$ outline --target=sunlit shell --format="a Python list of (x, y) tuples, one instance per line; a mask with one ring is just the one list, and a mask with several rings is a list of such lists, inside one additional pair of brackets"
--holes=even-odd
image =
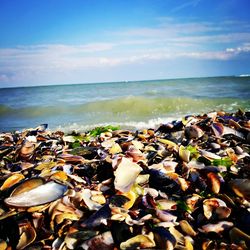
[(179, 223), (182, 230), (182, 231), (191, 236), (196, 236), (197, 232), (195, 232), (195, 231), (192, 227), (188, 222), (189, 221), (183, 220), (182, 219)]
[(81, 156), (69, 154), (62, 154), (58, 156), (58, 157), (62, 159), (66, 162), (70, 162), (75, 163), (73, 162), (80, 163), (84, 163), (85, 159), (84, 161), (84, 158)]
[(199, 151), (201, 155), (209, 159), (213, 159), (211, 160), (217, 159), (221, 159), (221, 157), (213, 153), (209, 152), (205, 150), (200, 149), (197, 151)]
[(157, 207), (158, 208), (162, 210), (176, 210), (177, 208), (177, 203), (175, 201), (171, 200), (163, 199), (158, 200), (156, 201)]
[(196, 194), (193, 194), (195, 195), (191, 195), (193, 196), (186, 199), (186, 203), (188, 207), (190, 210), (191, 211), (193, 212), (197, 207), (196, 206), (197, 203), (201, 198), (202, 197)]
[(217, 174), (216, 174), (212, 172), (211, 172), (207, 174), (208, 179), (210, 182), (211, 189), (214, 193), (218, 194), (220, 192), (220, 188), (221, 182), (220, 184), (220, 179)]
[(6, 242), (7, 241), (5, 241), (1, 239), (0, 240), (0, 249), (2, 250), (6, 250), (8, 246)]
[(25, 192), (13, 195), (13, 193), (11, 197), (7, 198), (4, 200), (7, 205), (17, 207), (29, 207), (41, 205), (55, 200), (62, 197), (67, 189), (67, 187), (61, 184), (51, 181), (47, 183), (36, 187)]
[(26, 192), (39, 186), (43, 184), (44, 184), (45, 180), (41, 178), (37, 177), (39, 178), (33, 178), (26, 180), (16, 187), (11, 194), (11, 196), (15, 196), (22, 193)]
[(220, 199), (216, 198), (211, 198), (209, 199), (205, 199), (203, 202), (203, 208), (204, 214), (207, 219), (210, 219), (212, 215), (213, 211), (214, 211), (219, 207), (227, 207), (225, 202)]
[(186, 149), (182, 144), (179, 148), (179, 155), (182, 160), (186, 162), (189, 162), (190, 160), (190, 151)]
[(207, 224), (202, 226), (202, 229), (199, 229), (201, 232), (206, 233), (214, 232), (219, 234), (220, 233), (232, 227), (233, 227), (234, 224), (232, 222), (226, 221), (220, 221), (214, 224), (210, 223), (212, 224)]
[(126, 156), (132, 158), (134, 162), (138, 162), (138, 161), (146, 159), (145, 158), (145, 156), (140, 150), (133, 146), (129, 146), (128, 150), (126, 152)]
[(1, 190), (3, 190), (9, 188), (14, 185), (26, 177), (22, 174), (16, 173), (12, 175), (6, 179), (0, 189)]
[(156, 214), (158, 218), (162, 221), (167, 222), (176, 222), (177, 218), (178, 217), (174, 215), (169, 212), (163, 210), (157, 209), (156, 210)]
[(98, 249), (113, 250), (114, 248), (114, 241), (112, 235), (110, 231), (108, 231), (93, 237), (88, 240), (83, 242), (79, 247), (81, 248), (79, 249), (92, 249), (90, 250)]
[(149, 233), (148, 235), (137, 235), (132, 238), (131, 238), (126, 241), (121, 243), (120, 246), (121, 249), (134, 249), (139, 247), (140, 249), (151, 248), (155, 247), (154, 236), (153, 238), (153, 233)]
[(152, 219), (152, 215), (150, 214), (148, 214), (144, 216), (138, 220), (135, 220), (130, 217), (132, 216), (126, 216), (125, 219), (126, 224), (131, 225), (129, 226), (138, 225), (138, 226), (141, 225), (141, 226), (145, 224), (145, 221), (151, 220)]
[(35, 150), (36, 145), (34, 145), (36, 144), (29, 141), (25, 141), (25, 142), (22, 146), (20, 150), (20, 153), (19, 154), (22, 159), (26, 159), (27, 160), (31, 158)]
[(98, 203), (91, 199), (92, 195), (92, 193), (90, 189), (85, 189), (81, 191), (81, 196), (83, 200), (87, 206), (90, 210), (97, 210), (101, 208), (101, 204)]
[(142, 168), (137, 164), (132, 162), (132, 161), (125, 157), (123, 157), (115, 172), (114, 171), (115, 179), (114, 181), (115, 189), (120, 191), (123, 192), (128, 192), (135, 181), (137, 177), (142, 170)]
[(173, 150), (178, 151), (178, 145), (175, 143), (169, 140), (165, 139), (163, 139), (159, 138), (158, 141), (166, 145), (167, 149), (175, 149)]
[(63, 171), (57, 171), (53, 173), (50, 177), (51, 179), (55, 179), (61, 181), (66, 181), (68, 177), (66, 173)]
[(109, 153), (112, 154), (117, 154), (122, 152), (122, 150), (119, 144), (118, 143), (114, 143), (110, 149), (109, 148)]
[(32, 227), (30, 223), (21, 223), (23, 224), (19, 224), (19, 232), (20, 236), (19, 241), (17, 247), (17, 249), (24, 249), (34, 241), (36, 237), (36, 232), (34, 228)]
[(132, 190), (128, 191), (130, 192), (121, 193), (121, 194), (129, 199), (130, 200), (126, 202), (123, 206), (125, 209), (129, 209), (133, 206), (135, 201), (137, 197), (136, 193)]
[(216, 137), (220, 137), (222, 136), (224, 132), (224, 128), (223, 124), (219, 123), (213, 123), (211, 126), (212, 129)]

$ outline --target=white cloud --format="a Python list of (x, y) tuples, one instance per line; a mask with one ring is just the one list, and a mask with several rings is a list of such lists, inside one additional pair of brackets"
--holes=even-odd
[(171, 10), (171, 12), (176, 12), (181, 10), (185, 8), (191, 7), (195, 7), (202, 1), (200, 0), (190, 0), (192, 1), (187, 1), (184, 3), (183, 3)]
[(85, 72), (88, 70), (106, 69), (112, 67), (124, 67), (130, 65), (159, 62), (183, 58), (187, 58), (199, 60), (228, 60), (250, 52), (250, 33), (243, 22), (244, 32), (239, 29), (240, 22), (227, 21), (223, 23), (199, 22), (179, 23), (163, 18), (158, 26), (149, 28), (149, 27), (131, 29), (111, 32), (107, 34), (113, 42), (96, 42), (85, 44), (76, 45), (62, 44), (45, 44), (26, 46), (19, 46), (12, 48), (4, 48), (0, 49), (0, 82), (29, 81), (46, 78), (62, 79), (66, 74), (70, 77), (74, 76), (75, 72)]
[(235, 54), (246, 53), (250, 52), (250, 43), (246, 43), (241, 46), (236, 48), (227, 48), (226, 50), (227, 52)]

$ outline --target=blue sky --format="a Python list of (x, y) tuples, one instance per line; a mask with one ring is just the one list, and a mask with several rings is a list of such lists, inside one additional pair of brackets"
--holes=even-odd
[(0, 0), (0, 87), (32, 85), (75, 83), (154, 79), (209, 76), (250, 74), (250, 0), (71, 0)]

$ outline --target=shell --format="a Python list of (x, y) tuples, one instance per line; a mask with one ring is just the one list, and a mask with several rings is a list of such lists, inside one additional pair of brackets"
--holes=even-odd
[(115, 172), (114, 171), (115, 179), (114, 181), (115, 189), (120, 191), (123, 192), (128, 192), (133, 184), (134, 184), (137, 177), (142, 170), (142, 169), (138, 164), (134, 163), (130, 160), (127, 158), (123, 157)]
[(229, 184), (233, 190), (236, 194), (237, 195), (249, 201), (250, 201), (250, 180), (248, 179), (235, 179), (231, 181), (230, 180)]
[(22, 223), (24, 224), (19, 224), (19, 232), (20, 236), (19, 241), (17, 247), (17, 249), (24, 249), (34, 241), (36, 237), (36, 232), (34, 228), (32, 227), (30, 223)]
[[(210, 219), (212, 217), (212, 213), (218, 208), (223, 208), (221, 207), (225, 208), (227, 207), (225, 202), (220, 199), (216, 198), (211, 198), (209, 199), (205, 199), (203, 202), (203, 208), (204, 214), (207, 219)], [(219, 214), (223, 211), (219, 210), (218, 211)], [(231, 213), (231, 210), (230, 211)]]
[(222, 136), (224, 131), (224, 127), (222, 123), (213, 123), (211, 126), (212, 129), (216, 137), (220, 137)]
[(207, 224), (201, 227), (203, 228), (198, 230), (202, 231), (200, 232), (207, 233), (214, 232), (219, 234), (223, 232), (223, 231), (228, 229), (232, 227), (233, 227), (234, 224), (232, 222), (224, 221), (220, 221), (220, 222), (213, 224)]
[(120, 246), (121, 249), (134, 249), (138, 247), (141, 248), (151, 248), (155, 247), (154, 237), (152, 232), (147, 235), (136, 235), (135, 237), (131, 238), (130, 239), (126, 241), (121, 243)]
[(84, 242), (80, 245), (80, 249), (84, 249), (93, 250), (98, 249), (113, 250), (114, 248), (114, 241), (112, 235), (110, 231), (108, 231), (96, 236), (95, 236)]
[(197, 232), (195, 232), (191, 225), (187, 222), (189, 221), (183, 220), (182, 219), (179, 223), (182, 230), (182, 231), (191, 236), (196, 236), (197, 234)]
[(6, 189), (9, 188), (14, 185), (26, 177), (22, 174), (16, 173), (12, 175), (6, 179), (0, 189), (1, 191)]
[(213, 191), (216, 195), (217, 194), (220, 192), (220, 184), (221, 186), (220, 180), (217, 174), (216, 174), (212, 172), (211, 172), (207, 174), (207, 176), (210, 182), (211, 186), (212, 193)]
[(185, 132), (189, 138), (192, 138), (197, 139), (203, 136), (204, 134), (204, 132), (196, 125), (193, 125), (186, 127)]
[(189, 162), (190, 160), (190, 154), (191, 154), (189, 150), (187, 150), (182, 144), (179, 148), (179, 155), (182, 160), (186, 162)]
[(12, 193), (11, 197), (5, 199), (4, 201), (8, 206), (19, 207), (24, 207), (22, 208), (41, 205), (46, 203), (51, 202), (60, 198), (63, 196), (67, 189), (68, 188), (64, 185), (51, 181), (47, 183), (42, 185), (38, 186), (25, 192), (20, 193), (13, 195)]
[(11, 196), (13, 196), (26, 192), (39, 186), (43, 184), (44, 184), (45, 180), (43, 178), (37, 177), (39, 178), (33, 178), (26, 180), (16, 187), (11, 194)]

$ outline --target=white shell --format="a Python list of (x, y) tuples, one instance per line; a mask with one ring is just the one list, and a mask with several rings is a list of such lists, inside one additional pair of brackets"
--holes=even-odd
[(142, 170), (142, 168), (137, 164), (133, 162), (129, 159), (125, 157), (123, 157), (114, 174), (115, 175), (114, 186), (115, 184), (115, 189), (120, 191), (123, 192), (128, 192), (135, 181), (137, 177)]
[(41, 205), (46, 203), (51, 202), (59, 198), (61, 198), (67, 189), (67, 187), (61, 184), (52, 181), (42, 185), (30, 190), (11, 197), (5, 199), (5, 203), (10, 206), (19, 207), (29, 207)]

